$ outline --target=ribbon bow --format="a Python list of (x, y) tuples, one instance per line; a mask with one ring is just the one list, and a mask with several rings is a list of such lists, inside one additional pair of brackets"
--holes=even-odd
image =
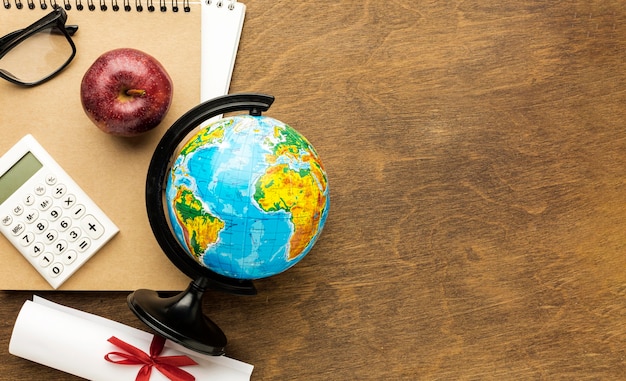
[(126, 352), (110, 352), (104, 356), (105, 360), (116, 364), (127, 365), (143, 365), (137, 374), (136, 381), (149, 381), (153, 366), (172, 381), (194, 381), (195, 377), (189, 373), (178, 368), (182, 366), (198, 365), (195, 361), (184, 355), (172, 356), (159, 356), (164, 347), (165, 340), (162, 336), (155, 335), (150, 346), (150, 356), (138, 348), (119, 339), (114, 336), (108, 339), (109, 342)]

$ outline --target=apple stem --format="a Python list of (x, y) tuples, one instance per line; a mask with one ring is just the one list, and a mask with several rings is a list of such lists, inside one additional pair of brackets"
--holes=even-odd
[(127, 90), (126, 91), (126, 95), (134, 97), (141, 97), (145, 96), (146, 92), (145, 90), (141, 89), (129, 89)]

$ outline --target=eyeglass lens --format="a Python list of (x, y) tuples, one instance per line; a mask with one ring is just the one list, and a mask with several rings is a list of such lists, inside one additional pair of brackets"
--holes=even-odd
[(58, 70), (71, 58), (73, 51), (72, 47), (66, 36), (60, 32), (56, 27), (51, 26), (27, 38), (17, 46), (9, 51), (0, 61), (0, 69), (8, 73), (15, 78), (23, 82), (35, 82), (47, 77)]

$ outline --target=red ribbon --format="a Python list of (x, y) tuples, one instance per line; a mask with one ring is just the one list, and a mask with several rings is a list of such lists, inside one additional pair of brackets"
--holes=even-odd
[(126, 352), (110, 352), (104, 356), (105, 360), (116, 364), (127, 365), (143, 365), (137, 374), (136, 381), (149, 381), (153, 366), (172, 381), (194, 381), (195, 377), (189, 373), (178, 368), (182, 366), (198, 365), (195, 361), (185, 355), (171, 356), (159, 356), (164, 347), (165, 340), (162, 336), (155, 335), (150, 346), (150, 356), (138, 348), (119, 339), (114, 336), (108, 339), (109, 342)]

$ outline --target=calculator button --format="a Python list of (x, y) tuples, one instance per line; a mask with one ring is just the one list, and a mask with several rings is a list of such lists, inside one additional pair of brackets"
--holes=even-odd
[(81, 220), (81, 225), (90, 237), (94, 239), (98, 239), (104, 232), (104, 228), (96, 218), (92, 215), (87, 215)]
[(67, 189), (65, 185), (63, 184), (59, 184), (55, 186), (54, 185), (52, 194), (54, 198), (58, 198), (57, 199), (63, 196), (64, 196), (67, 191)]
[(35, 186), (34, 191), (36, 195), (40, 196), (44, 195), (46, 191), (46, 187), (42, 184), (38, 184), (40, 185)]
[(18, 205), (14, 207), (13, 210), (12, 209), (14, 215), (20, 215), (24, 212), (24, 208), (20, 205)]
[(72, 210), (72, 216), (77, 219), (81, 217), (85, 212), (85, 206), (78, 204)]
[(48, 174), (46, 177), (45, 182), (46, 180), (46, 184), (50, 185), (50, 186), (55, 184), (57, 180), (57, 177), (53, 174)]
[(11, 228), (11, 232), (14, 236), (18, 236), (19, 235), (25, 230), (25, 226), (23, 223), (19, 222)]
[(28, 232), (27, 233), (23, 235), (20, 239), (20, 242), (22, 246), (26, 247), (33, 243), (35, 239), (34, 233)]
[(60, 217), (62, 216), (62, 211), (60, 207), (56, 206), (52, 208), (48, 214), (50, 222), (51, 221), (55, 221)]
[(76, 227), (73, 227), (67, 234), (67, 238), (70, 242), (74, 242), (81, 236), (81, 232), (80, 228)]
[(51, 198), (49, 197), (44, 197), (39, 201), (38, 206), (40, 210), (44, 211), (48, 209), (52, 206), (53, 202)]
[(65, 231), (72, 225), (72, 221), (71, 218), (67, 217), (63, 217), (59, 222), (58, 225), (58, 229), (61, 231)]
[(76, 252), (72, 250), (68, 250), (62, 257), (62, 261), (67, 265), (68, 265), (74, 262), (78, 256)]
[(35, 201), (35, 196), (31, 194), (26, 194), (23, 199), (24, 204), (28, 206), (32, 206)]
[(53, 253), (57, 255), (64, 253), (67, 249), (68, 248), (68, 244), (67, 242), (63, 240), (59, 240), (54, 244)]
[(37, 222), (34, 227), (36, 232), (39, 234), (43, 233), (48, 227), (48, 222), (45, 220), (41, 220)]
[(4, 226), (8, 226), (13, 222), (13, 218), (9, 215), (5, 215), (2, 219), (2, 223)]
[(50, 244), (54, 242), (58, 237), (58, 233), (54, 230), (49, 230), (48, 232), (44, 234), (44, 238), (47, 240), (48, 244)]
[(30, 254), (32, 257), (36, 257), (40, 255), (44, 251), (44, 247), (43, 243), (39, 242), (36, 242), (30, 250)]
[(45, 267), (49, 266), (52, 262), (54, 258), (52, 254), (47, 252), (42, 256), (40, 257), (38, 262), (41, 267)]
[(39, 213), (35, 209), (31, 210), (24, 216), (26, 223), (31, 224), (36, 221), (39, 215)]
[(86, 251), (90, 246), (91, 245), (91, 241), (86, 237), (84, 237), (79, 241), (77, 246), (79, 251), (82, 252)]
[(58, 263), (54, 263), (48, 270), (48, 273), (50, 277), (56, 277), (62, 273), (64, 268), (62, 264), (57, 262)]
[(70, 194), (65, 196), (62, 201), (62, 207), (66, 209), (67, 209), (71, 207), (76, 203), (76, 199), (74, 195)]

